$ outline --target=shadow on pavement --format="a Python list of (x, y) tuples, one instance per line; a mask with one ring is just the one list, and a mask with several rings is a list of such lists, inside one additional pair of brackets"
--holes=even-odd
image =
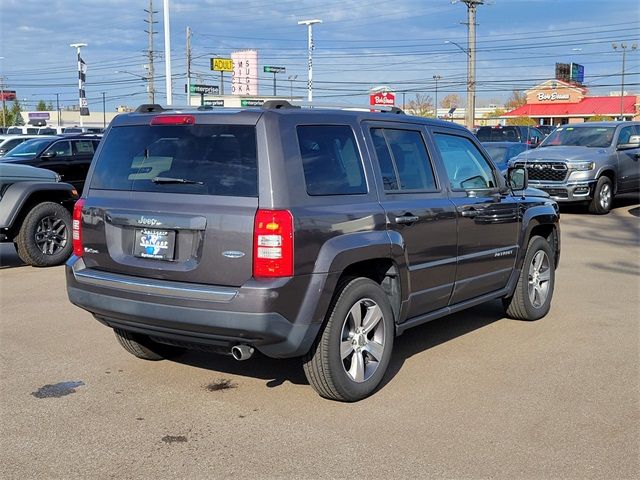
[[(401, 369), (405, 361), (412, 356), (478, 329), (504, 318), (504, 311), (500, 301), (493, 301), (447, 317), (413, 328), (396, 338), (393, 355), (387, 372), (379, 388), (382, 389)], [(271, 359), (257, 352), (251, 359), (241, 362), (235, 360), (230, 356), (194, 351), (188, 351), (173, 360), (179, 363), (231, 375), (251, 377), (267, 380), (266, 386), (270, 388), (279, 386), (286, 382), (298, 385), (308, 384), (299, 358), (287, 359)]]
[(26, 265), (18, 256), (14, 246), (12, 243), (0, 243), (0, 269), (4, 269), (17, 267)]

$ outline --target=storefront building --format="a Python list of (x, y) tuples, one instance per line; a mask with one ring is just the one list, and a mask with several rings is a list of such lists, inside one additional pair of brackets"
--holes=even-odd
[(575, 84), (555, 79), (546, 81), (525, 92), (527, 103), (499, 117), (506, 120), (521, 117), (527, 117), (533, 119), (539, 125), (557, 125), (569, 123), (579, 123), (587, 121), (593, 117), (609, 117), (613, 119), (618, 119), (622, 116), (625, 120), (640, 120), (640, 96), (626, 95), (621, 98), (620, 94), (609, 96), (588, 96), (588, 88)]

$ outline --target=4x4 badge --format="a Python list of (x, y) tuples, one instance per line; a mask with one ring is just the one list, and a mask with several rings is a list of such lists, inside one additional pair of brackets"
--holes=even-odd
[(226, 257), (234, 259), (241, 258), (245, 256), (245, 254), (244, 252), (236, 251), (225, 251), (221, 254)]

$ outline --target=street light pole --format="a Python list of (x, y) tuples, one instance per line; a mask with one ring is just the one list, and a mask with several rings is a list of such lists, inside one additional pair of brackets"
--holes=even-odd
[[(620, 104), (620, 120), (623, 121), (624, 119), (624, 87), (625, 67), (626, 53), (627, 45), (621, 42), (620, 46), (622, 53), (622, 66), (621, 81)], [(630, 46), (632, 50), (636, 50), (638, 45), (634, 43)], [(616, 52), (618, 47), (615, 42), (611, 45)]]
[(102, 92), (102, 96), (103, 112), (103, 129), (107, 128), (106, 127), (106, 101), (105, 96), (106, 92)]
[(316, 19), (310, 20), (303, 20), (298, 22), (298, 25), (306, 25), (308, 32), (308, 101), (311, 102), (313, 94), (312, 92), (313, 88), (313, 77), (312, 56), (312, 52), (314, 48), (312, 33), (312, 25), (322, 23), (322, 20)]
[(438, 116), (438, 81), (442, 78), (441, 76), (436, 74), (437, 75), (433, 75), (433, 79), (435, 80), (435, 117), (437, 120)]
[[(84, 72), (82, 71), (81, 60), (80, 52), (82, 47), (86, 47), (88, 45), (85, 43), (75, 43), (70, 45), (71, 48), (76, 48), (77, 52), (78, 69), (79, 79), (78, 78), (79, 86), (79, 123), (80, 127), (83, 127), (83, 108), (87, 108), (86, 102), (86, 98), (84, 95), (84, 82), (83, 77)], [(83, 106), (83, 102), (85, 103)]]
[(290, 101), (294, 100), (293, 99), (293, 81), (297, 79), (298, 75), (290, 75), (289, 74), (288, 79), (290, 82)]
[(57, 120), (57, 126), (60, 127), (61, 125), (61, 116), (59, 102), (59, 93), (56, 93), (56, 102)]

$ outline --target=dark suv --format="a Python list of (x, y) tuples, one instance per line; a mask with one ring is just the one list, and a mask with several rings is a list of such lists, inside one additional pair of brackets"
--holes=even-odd
[(101, 138), (94, 135), (74, 135), (72, 136), (50, 136), (28, 140), (14, 148), (4, 156), (0, 158), (0, 162), (13, 163), (45, 168), (56, 172), (64, 182), (71, 184), (80, 192), (83, 188), (85, 179), (96, 148)]
[(76, 204), (73, 217), (74, 256), (67, 262), (67, 289), (70, 300), (113, 329), (120, 344), (132, 354), (151, 361), (169, 357), (189, 347), (231, 354), (240, 361), (249, 358), (256, 349), (270, 357), (302, 357), (308, 381), (324, 397), (352, 402), (370, 394), (381, 381), (389, 363), (395, 336), (414, 326), (492, 299), (503, 299), (509, 317), (532, 320), (543, 317), (550, 308), (560, 244), (558, 206), (542, 191), (526, 190), (526, 171), (510, 169), (510, 188), (473, 135), (464, 128), (446, 122), (392, 113), (297, 108), (285, 102), (268, 102), (258, 110), (167, 111), (155, 106), (144, 106), (135, 113), (120, 115), (113, 121), (97, 151), (82, 198)]
[(497, 125), (493, 126), (484, 126), (479, 128), (476, 135), (481, 142), (517, 142), (526, 144), (532, 147), (536, 146), (546, 137), (543, 133), (535, 127), (527, 126), (508, 126)]

